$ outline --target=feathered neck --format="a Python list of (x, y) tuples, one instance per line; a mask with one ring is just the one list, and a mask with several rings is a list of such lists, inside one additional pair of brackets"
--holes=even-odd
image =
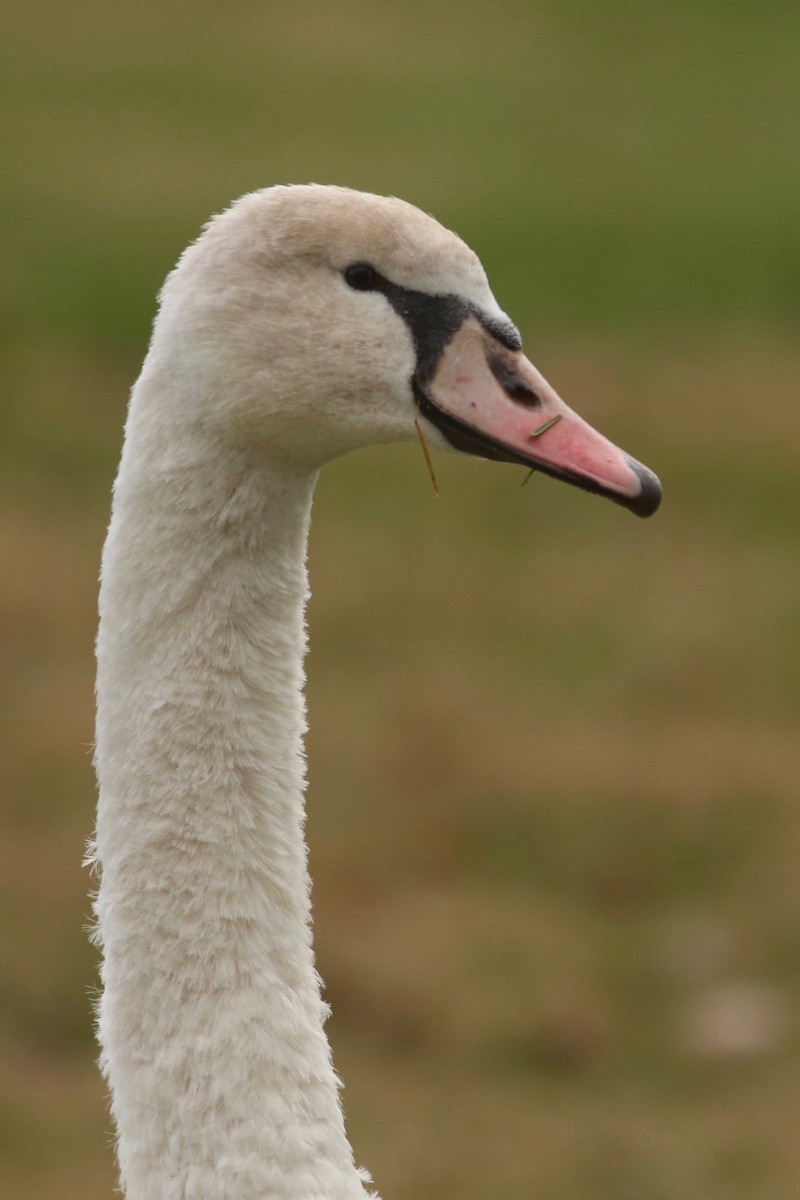
[(145, 377), (134, 394), (103, 562), (98, 645), (97, 767), (100, 784), (96, 854), (102, 878), (96, 903), (98, 938), (104, 949), (98, 1034), (117, 1127), (123, 1188), (129, 1200), (363, 1200), (365, 1193), (345, 1133), (323, 1022), (326, 1012), (314, 967), (309, 926), (309, 887), (304, 840), (303, 668), (306, 540), (315, 475), (253, 462), (184, 428), (152, 430), (153, 388)]

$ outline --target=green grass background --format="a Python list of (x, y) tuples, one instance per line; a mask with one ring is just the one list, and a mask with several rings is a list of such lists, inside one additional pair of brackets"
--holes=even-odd
[(800, 240), (800, 6), (782, 1), (408, 2), (52, 3), (11, 1), (0, 18), (0, 526), (3, 701), (0, 707), (0, 1195), (34, 1200), (100, 1200), (114, 1189), (110, 1123), (94, 1060), (89, 1001), (96, 965), (84, 933), (89, 881), (79, 865), (95, 802), (90, 760), (96, 574), (128, 392), (146, 345), (157, 287), (201, 222), (243, 191), (278, 181), (336, 182), (402, 196), (433, 212), (475, 246), (534, 360), (573, 405), (662, 475), (667, 499), (655, 520), (639, 523), (611, 505), (506, 467), (440, 457), (443, 500), (436, 500), (413, 447), (364, 452), (327, 469), (319, 489), (311, 546), (310, 833), (319, 962), (335, 1012), (330, 1025), (355, 1150), (388, 1200), (794, 1200), (800, 1190), (800, 872), (797, 723), (800, 706), (800, 555), (798, 551)]

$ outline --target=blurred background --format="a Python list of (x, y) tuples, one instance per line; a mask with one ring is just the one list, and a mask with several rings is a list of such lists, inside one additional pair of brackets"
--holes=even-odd
[(800, 6), (784, 2), (467, 0), (117, 3), (10, 2), (1, 16), (0, 527), (2, 631), (0, 911), (0, 1194), (30, 1200), (101, 1200), (114, 1188), (110, 1125), (89, 1016), (97, 964), (85, 935), (90, 881), (79, 862), (94, 819), (91, 757), (96, 576), (128, 394), (146, 347), (157, 289), (185, 244), (239, 193), (278, 181), (335, 182), (406, 197), (458, 231), (482, 256), (497, 296), (522, 329), (528, 353), (571, 405), (663, 476), (665, 506), (647, 523), (597, 499), (514, 468), (437, 456), (443, 499), (435, 499), (415, 446), (363, 452), (328, 468), (319, 487), (311, 545), (310, 836), (319, 963), (334, 1010), (331, 1030), (353, 1144), (387, 1200), (738, 1200), (794, 1200), (800, 1190), (800, 822), (797, 720), (800, 703), (800, 550), (798, 543), (800, 244)]

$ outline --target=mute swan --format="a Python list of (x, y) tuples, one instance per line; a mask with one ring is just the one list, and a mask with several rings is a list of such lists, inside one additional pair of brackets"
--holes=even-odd
[(98, 1033), (116, 1126), (122, 1189), (129, 1200), (364, 1200), (368, 1176), (353, 1165), (323, 1024), (327, 1013), (314, 967), (304, 835), (303, 676), (306, 541), (314, 482), (323, 463), (363, 444), (412, 439), (417, 419), (429, 443), (528, 466), (610, 497), (643, 516), (655, 511), (661, 495), (657, 478), (597, 434), (569, 409), (522, 354), (519, 333), (497, 305), (478, 258), (457, 236), (407, 203), (331, 186), (276, 186), (244, 197), (209, 224), (167, 279), (143, 370), (133, 390), (101, 574), (96, 763), (100, 789), (94, 858), (98, 868), (97, 938), (104, 951)]

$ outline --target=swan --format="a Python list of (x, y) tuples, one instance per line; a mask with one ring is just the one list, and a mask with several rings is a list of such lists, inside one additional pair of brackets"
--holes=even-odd
[(322, 464), (360, 446), (424, 437), (432, 445), (524, 465), (604, 495), (646, 517), (661, 497), (657, 478), (581, 421), (522, 354), (519, 332), (495, 301), (477, 255), (433, 218), (401, 200), (321, 185), (274, 186), (245, 196), (208, 224), (165, 282), (148, 352), (132, 393), (101, 570), (96, 749), (99, 802), (94, 846), (96, 939), (103, 952), (97, 1030), (116, 1132), (121, 1189), (128, 1200), (362, 1200), (373, 1193), (348, 1144), (324, 1021), (327, 1014), (314, 964), (304, 829), (304, 674), (307, 533), (315, 481)]

